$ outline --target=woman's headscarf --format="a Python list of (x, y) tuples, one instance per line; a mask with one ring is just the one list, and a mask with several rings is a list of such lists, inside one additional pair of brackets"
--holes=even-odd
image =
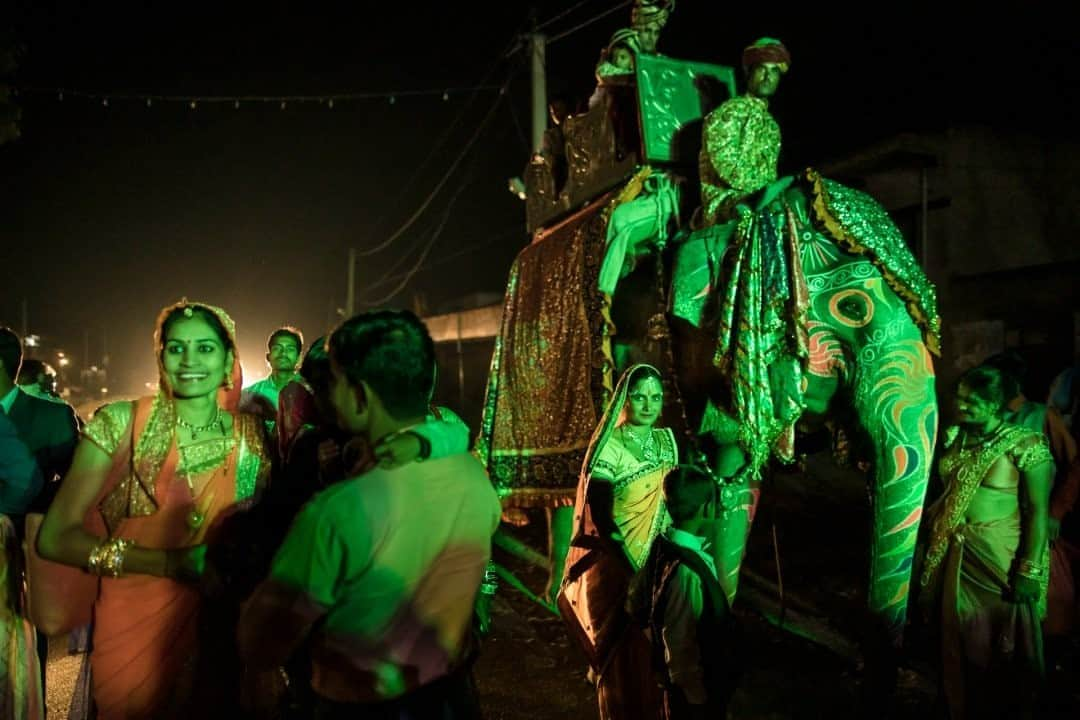
[[(159, 387), (152, 401), (149, 416), (137, 437), (132, 437), (133, 451), (130, 473), (102, 500), (102, 511), (112, 527), (118, 518), (150, 515), (157, 510), (154, 489), (156, 479), (173, 445), (176, 422), (176, 412), (163, 367), (164, 323), (174, 310), (181, 309), (186, 317), (193, 317), (196, 310), (203, 310), (212, 314), (222, 325), (232, 346), (233, 365), (227, 373), (227, 379), (218, 392), (218, 406), (230, 412), (235, 411), (239, 401), (242, 384), (242, 375), (237, 343), (235, 323), (223, 309), (204, 303), (190, 302), (186, 298), (161, 310), (155, 324), (154, 347), (159, 373)], [(135, 401), (137, 407), (144, 401)], [(137, 413), (132, 422), (137, 423)]]
[(209, 312), (218, 320), (226, 332), (233, 354), (233, 367), (227, 372), (227, 381), (218, 392), (218, 406), (231, 412), (236, 410), (240, 398), (242, 385), (242, 374), (237, 341), (236, 326), (231, 317), (221, 308), (204, 303), (187, 301), (185, 297), (178, 302), (162, 309), (155, 324), (154, 339), (154, 346), (159, 374), (159, 392), (169, 393), (163, 365), (164, 331), (164, 323), (174, 311), (180, 309), (186, 317), (193, 317), (197, 310)]
[(662, 377), (660, 372), (653, 366), (643, 363), (638, 363), (628, 368), (622, 375), (599, 423), (590, 440), (582, 466), (575, 503), (575, 536), (581, 535), (587, 514), (588, 485), (597, 459), (601, 451), (611, 437), (615, 429), (626, 422), (626, 405), (632, 378), (637, 371), (643, 368), (649, 368)]

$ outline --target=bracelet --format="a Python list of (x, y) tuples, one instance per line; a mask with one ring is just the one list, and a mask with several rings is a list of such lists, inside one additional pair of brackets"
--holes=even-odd
[(419, 462), (430, 458), (432, 450), (431, 442), (422, 434), (413, 430), (409, 430), (405, 432), (411, 435), (419, 441), (420, 449), (416, 461)]
[(119, 577), (123, 570), (123, 561), (126, 548), (133, 544), (133, 540), (117, 537), (101, 542), (90, 552), (87, 563), (87, 571), (92, 574), (100, 576)]
[(494, 568), (494, 563), (489, 561), (485, 568), (483, 578), (480, 585), (480, 592), (491, 597), (495, 594), (498, 588), (498, 577)]
[(1028, 560), (1021, 560), (1017, 567), (1017, 574), (1021, 575), (1030, 579), (1037, 580), (1042, 580), (1046, 578), (1049, 568), (1045, 565), (1040, 565)]

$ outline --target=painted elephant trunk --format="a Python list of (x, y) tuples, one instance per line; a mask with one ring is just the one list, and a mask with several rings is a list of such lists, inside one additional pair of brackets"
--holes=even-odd
[(868, 608), (895, 645), (900, 645), (904, 626), (918, 533), (936, 438), (937, 404), (926, 400), (934, 397), (934, 373), (930, 355), (913, 323), (905, 337), (893, 339), (887, 354), (869, 363), (860, 363), (855, 379), (855, 405), (874, 448), (875, 477), (872, 492), (873, 527), (869, 574)]

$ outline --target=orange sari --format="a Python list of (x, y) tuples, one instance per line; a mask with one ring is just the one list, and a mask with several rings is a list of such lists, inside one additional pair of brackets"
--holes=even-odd
[[(223, 309), (184, 300), (160, 311), (155, 336), (161, 382), (158, 394), (128, 403), (114, 403), (97, 411), (82, 433), (114, 459), (97, 508), (88, 515), (87, 526), (96, 534), (130, 539), (138, 546), (155, 549), (176, 549), (217, 542), (226, 518), (251, 503), (268, 476), (270, 466), (260, 419), (236, 412), (242, 381), (239, 358), (234, 355), (233, 365), (217, 395), (217, 405), (233, 422), (230, 436), (179, 449), (176, 440), (177, 413), (161, 365), (160, 352), (164, 322), (174, 309), (190, 306), (207, 310), (216, 315), (236, 348), (235, 325)], [(236, 698), (240, 668), (232, 628), (222, 629), (216, 606), (202, 603), (198, 588), (168, 578), (134, 575), (101, 579), (93, 611), (92, 666), (93, 694), (99, 720), (151, 720), (221, 716), (216, 701)], [(203, 518), (188, 523), (194, 510)], [(212, 613), (218, 621), (216, 625), (206, 622)]]
[[(252, 498), (257, 485), (268, 469), (258, 418), (234, 414), (232, 437), (223, 443), (226, 450), (223, 462), (201, 472), (187, 473), (194, 486), (203, 488), (194, 498), (183, 473), (170, 419), (171, 402), (162, 395), (135, 401), (126, 430), (135, 441), (134, 458), (122, 449), (115, 461), (108, 492), (99, 509), (111, 536), (125, 537), (146, 548), (173, 549), (215, 542), (224, 519)], [(93, 693), (100, 720), (171, 717), (191, 708), (185, 701), (217, 694), (202, 684), (205, 680), (195, 667), (200, 663), (198, 621), (201, 597), (197, 589), (168, 578), (134, 575), (117, 578), (103, 578), (94, 608), (94, 627), (92, 655)], [(160, 465), (156, 472), (139, 477), (156, 444)], [(204, 522), (195, 529), (188, 524), (188, 514), (196, 508), (206, 516)], [(120, 421), (124, 408), (104, 409)], [(151, 437), (168, 427), (168, 437)], [(221, 640), (231, 646), (231, 636)], [(91, 427), (87, 435), (95, 440)], [(153, 477), (148, 484), (141, 477)]]

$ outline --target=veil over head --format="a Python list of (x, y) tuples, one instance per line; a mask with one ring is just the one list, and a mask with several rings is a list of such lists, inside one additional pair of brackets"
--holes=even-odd
[(218, 403), (221, 408), (231, 412), (236, 410), (240, 398), (242, 385), (242, 374), (235, 323), (224, 309), (205, 303), (188, 301), (186, 297), (175, 303), (165, 307), (160, 312), (155, 323), (154, 340), (154, 348), (159, 374), (159, 393), (164, 393), (171, 397), (171, 392), (166, 381), (162, 358), (162, 353), (164, 342), (164, 323), (174, 311), (180, 310), (188, 317), (192, 317), (197, 309), (210, 313), (219, 321), (227, 334), (229, 342), (232, 346), (233, 364), (227, 373), (227, 381), (218, 392)]
[(629, 393), (631, 379), (637, 370), (644, 368), (652, 369), (657, 375), (663, 377), (659, 370), (653, 366), (645, 363), (638, 363), (626, 369), (622, 375), (599, 423), (590, 440), (581, 469), (575, 503), (575, 524), (574, 538), (583, 533), (588, 513), (586, 501), (589, 481), (600, 451), (610, 438), (615, 429), (626, 422), (626, 404)]
[(154, 350), (159, 373), (159, 385), (150, 405), (149, 415), (135, 438), (135, 425), (132, 432), (130, 471), (102, 501), (101, 508), (111, 532), (120, 518), (151, 515), (156, 511), (155, 483), (175, 442), (176, 412), (171, 391), (165, 376), (162, 358), (165, 321), (178, 308), (188, 317), (193, 317), (196, 310), (208, 311), (219, 321), (227, 334), (233, 353), (233, 364), (226, 374), (226, 380), (218, 390), (217, 397), (218, 406), (231, 413), (236, 411), (240, 396), (242, 384), (241, 366), (237, 348), (235, 323), (223, 309), (204, 303), (190, 302), (186, 298), (162, 309), (157, 318), (154, 335)]

